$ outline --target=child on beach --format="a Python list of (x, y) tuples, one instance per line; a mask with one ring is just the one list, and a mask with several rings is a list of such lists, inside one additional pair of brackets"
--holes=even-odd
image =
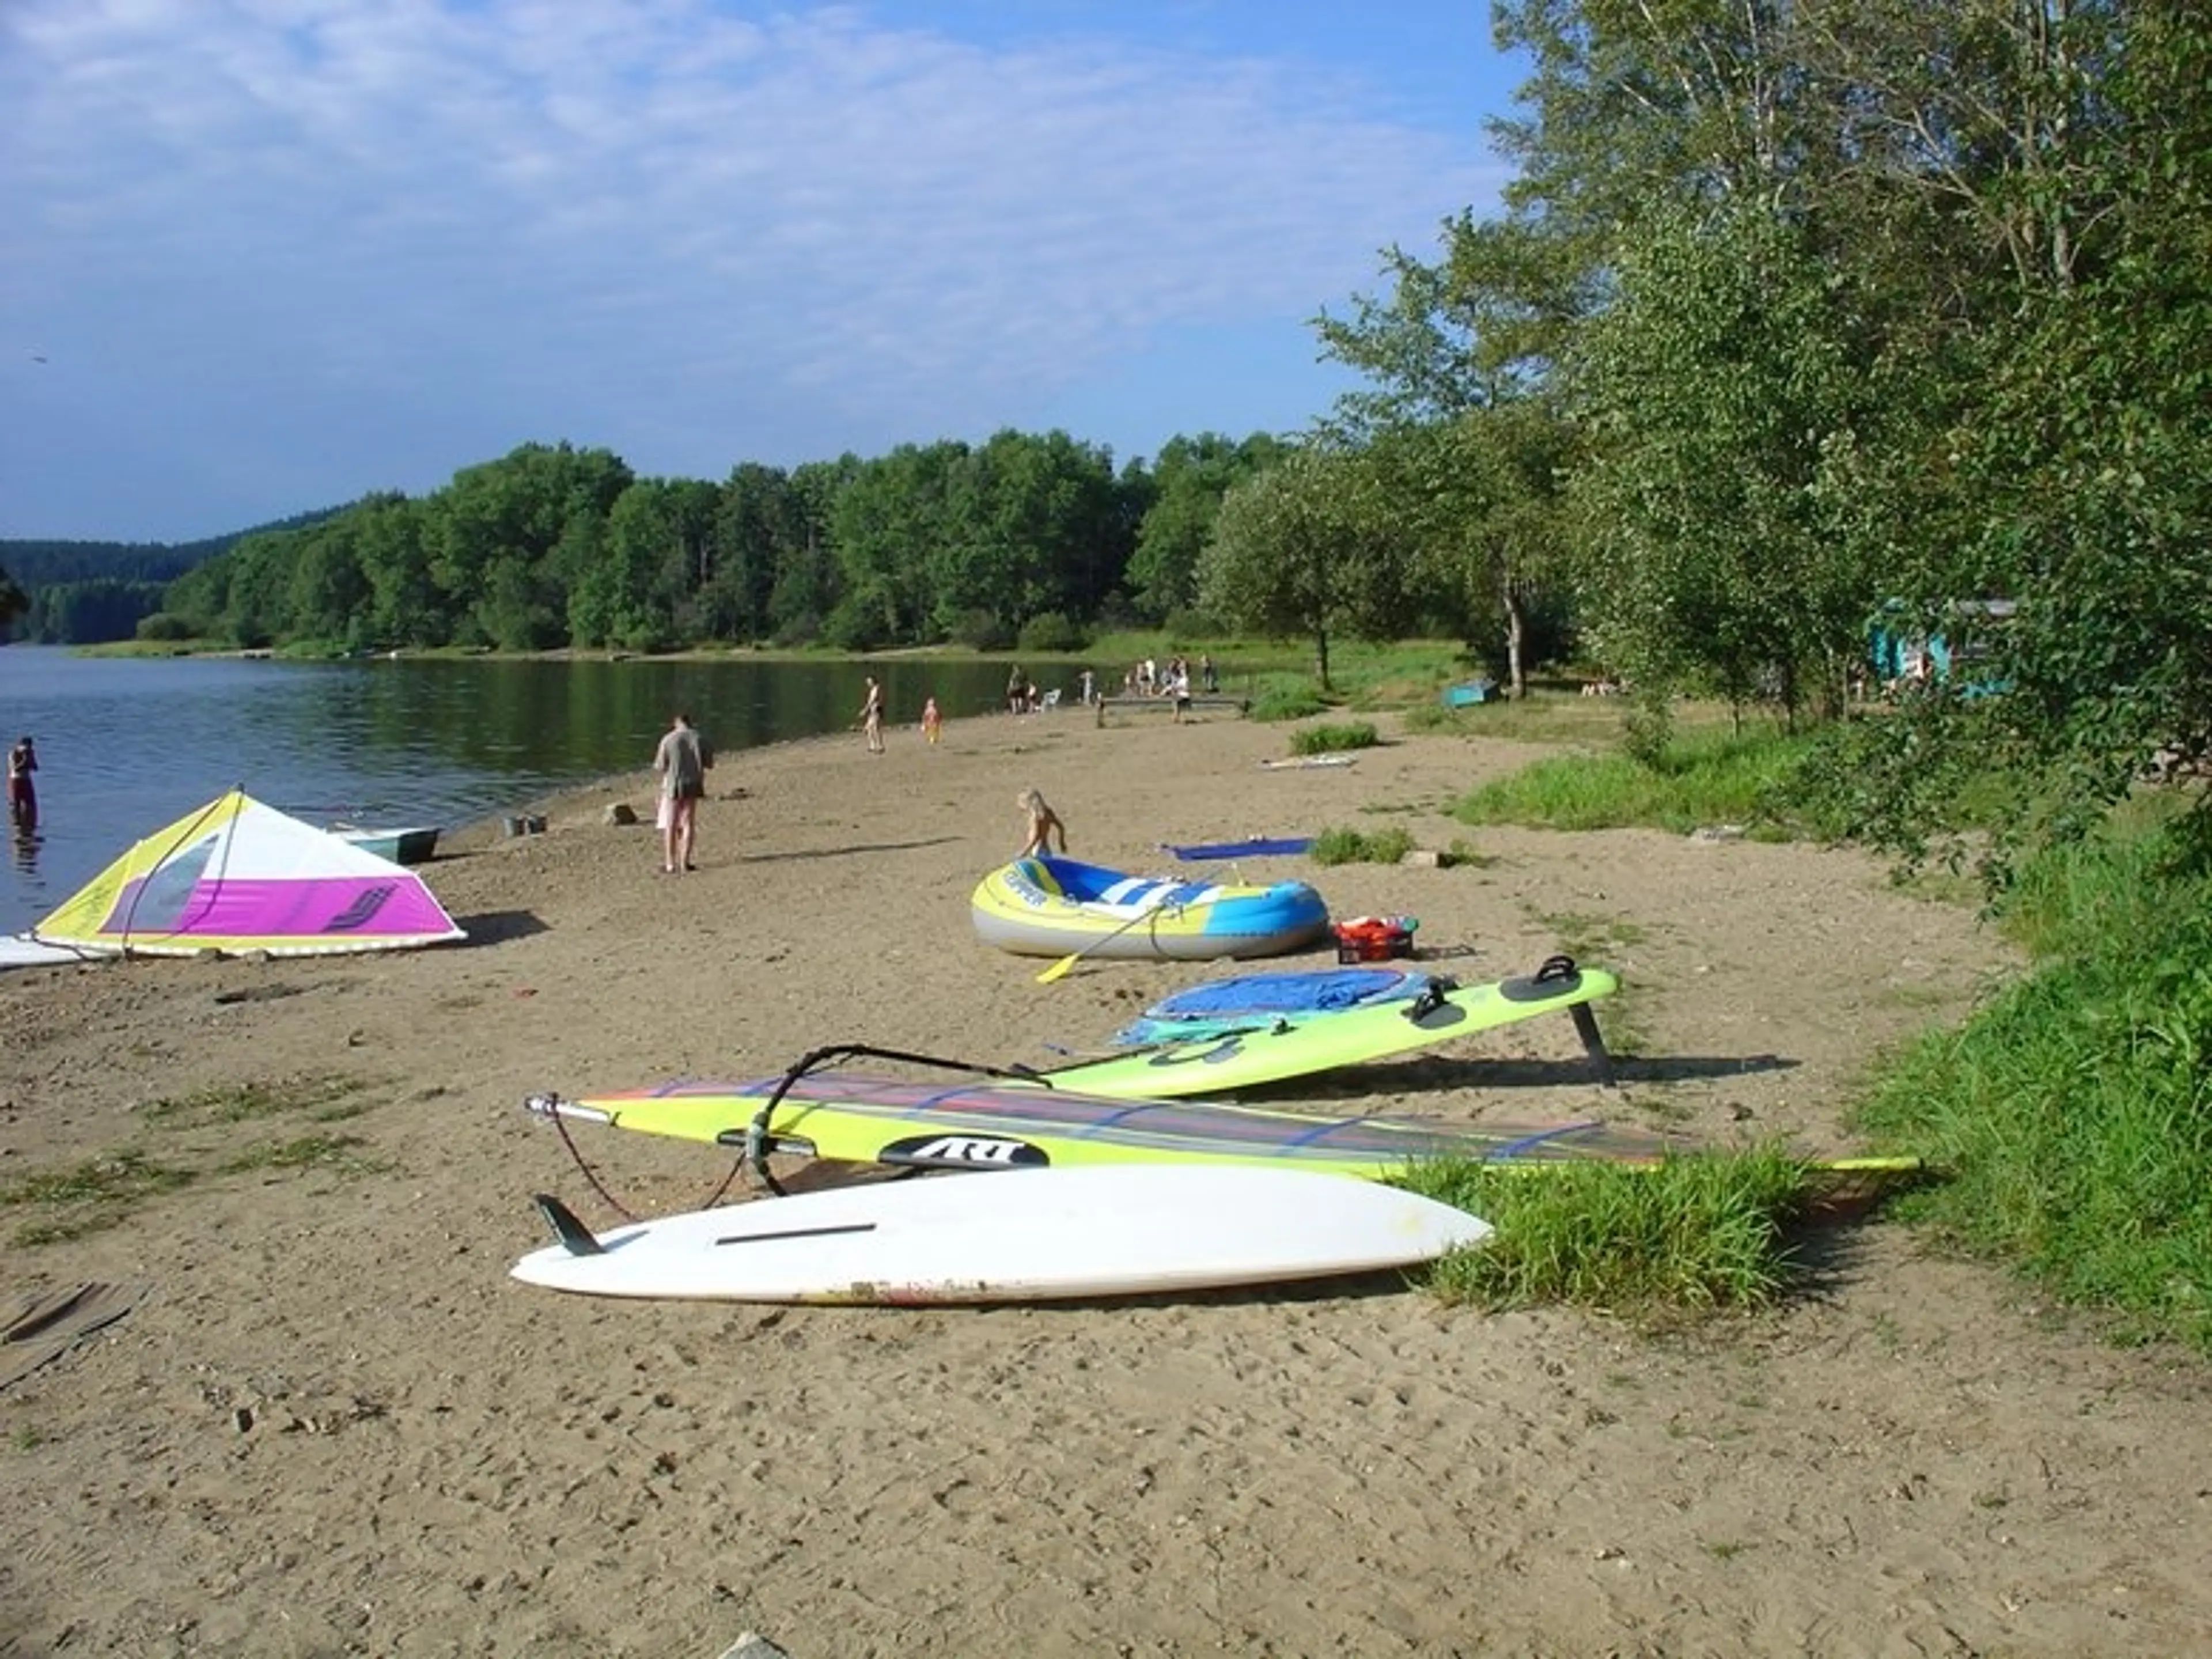
[(936, 699), (932, 696), (926, 699), (921, 722), (921, 728), (928, 744), (934, 745), (940, 740), (941, 716)]
[(884, 708), (884, 695), (879, 683), (873, 676), (866, 678), (866, 692), (860, 720), (865, 732), (867, 749), (872, 754), (882, 754), (884, 750), (882, 727)]
[(1052, 850), (1052, 841), (1056, 834), (1059, 850), (1064, 855), (1068, 849), (1065, 824), (1037, 790), (1032, 787), (1022, 791), (1016, 800), (1026, 817), (1026, 841), (1016, 856), (1021, 858), (1045, 855)]

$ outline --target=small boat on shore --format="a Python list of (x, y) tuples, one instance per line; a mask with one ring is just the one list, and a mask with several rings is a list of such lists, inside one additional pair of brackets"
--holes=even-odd
[(1328, 909), (1319, 892), (1304, 882), (1236, 885), (1140, 877), (1060, 857), (1020, 858), (986, 875), (971, 895), (971, 920), (979, 939), (1016, 954), (1054, 957), (1077, 951), (1098, 958), (1201, 960), (1276, 955), (1300, 949), (1327, 933)]
[(365, 828), (343, 823), (331, 825), (331, 833), (351, 845), (400, 865), (416, 865), (431, 860), (441, 829), (435, 825), (395, 828)]

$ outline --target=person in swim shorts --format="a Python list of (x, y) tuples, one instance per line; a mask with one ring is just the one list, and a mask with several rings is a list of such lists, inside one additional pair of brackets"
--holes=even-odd
[(664, 874), (695, 869), (696, 808), (704, 793), (704, 772), (713, 765), (712, 748), (692, 724), (689, 713), (676, 713), (670, 729), (660, 739), (653, 766), (659, 779), (659, 808), (657, 821), (662, 834)]

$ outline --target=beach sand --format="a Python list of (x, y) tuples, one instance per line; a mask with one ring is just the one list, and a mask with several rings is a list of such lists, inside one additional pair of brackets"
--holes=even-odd
[[(1561, 949), (1623, 975), (1625, 993), (1598, 1007), (1624, 1085), (1600, 1090), (1562, 1018), (1277, 1092), (1276, 1100), (1519, 1122), (1596, 1115), (1720, 1143), (1765, 1134), (1840, 1152), (1850, 1092), (1880, 1050), (1962, 1013), (2015, 963), (1969, 910), (1901, 892), (1856, 853), (1635, 833), (1472, 832), (1444, 815), (1455, 794), (1536, 752), (1480, 737), (1396, 735), (1348, 768), (1264, 770), (1286, 732), (1227, 716), (1097, 726), (1073, 710), (953, 722), (934, 750), (904, 728), (874, 757), (856, 736), (726, 756), (711, 777), (696, 873), (662, 877), (643, 775), (545, 804), (546, 834), (459, 833), (423, 872), (472, 941), (386, 957), (112, 964), (0, 975), (0, 1186), (131, 1151), (198, 1179), (143, 1198), (107, 1230), (6, 1251), (5, 1291), (17, 1302), (97, 1282), (139, 1297), (125, 1316), (0, 1390), (0, 1653), (712, 1656), (755, 1630), (793, 1655), (2176, 1655), (2212, 1644), (2212, 1462), (2201, 1363), (2112, 1346), (1991, 1270), (1933, 1258), (1899, 1226), (1861, 1221), (1821, 1234), (1816, 1285), (1785, 1310), (1656, 1334), (1581, 1311), (1480, 1315), (1385, 1283), (1054, 1309), (802, 1310), (592, 1301), (520, 1286), (507, 1268), (546, 1240), (528, 1195), (556, 1192), (596, 1225), (617, 1219), (525, 1096), (777, 1071), (816, 1044), (856, 1040), (1001, 1065), (1091, 1050), (1147, 1000), (1226, 968), (1085, 962), (1056, 984), (970, 935), (969, 890), (1019, 838), (1018, 789), (1037, 786), (1068, 820), (1077, 857), (1158, 871), (1158, 845), (1403, 824), (1426, 848), (1466, 839), (1483, 861), (1445, 869), (1252, 860), (1244, 878), (1310, 878), (1339, 914), (1412, 913), (1432, 964), (1471, 982), (1524, 972)], [(574, 1142), (618, 1200), (638, 1214), (697, 1207), (732, 1174), (721, 1152), (578, 1126)], [(220, 1121), (249, 1084), (300, 1106)], [(351, 1136), (294, 1166), (268, 1148)], [(0, 1211), (9, 1231), (58, 1212), (21, 1203)]]

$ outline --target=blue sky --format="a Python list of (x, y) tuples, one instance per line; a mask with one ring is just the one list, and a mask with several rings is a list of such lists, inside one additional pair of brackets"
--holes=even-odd
[(9, 0), (0, 16), (0, 536), (186, 541), (392, 488), (418, 495), (527, 441), (609, 447), (642, 474), (720, 479), (741, 460), (787, 465), (915, 442), (1058, 427), (1130, 459), (1179, 433), (1299, 430), (1349, 382), (1318, 356), (1309, 319), (1379, 286), (1382, 247), (1432, 253), (1445, 216), (1493, 205), (1502, 179), (1482, 122), (1507, 110), (1516, 70), (1492, 51), (1483, 0), (897, 0), (839, 6), (727, 0)]

